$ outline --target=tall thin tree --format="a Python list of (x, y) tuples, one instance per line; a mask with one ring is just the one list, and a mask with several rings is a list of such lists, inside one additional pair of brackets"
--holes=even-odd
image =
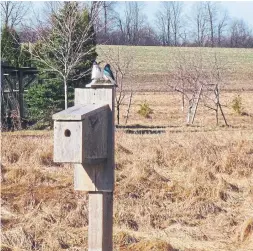
[[(38, 39), (39, 41), (32, 51), (33, 60), (37, 61), (38, 64), (44, 68), (54, 71), (62, 80), (64, 84), (65, 100), (65, 109), (67, 108), (68, 100), (68, 84), (82, 79), (90, 73), (92, 62), (96, 57), (95, 46), (95, 33), (93, 29), (93, 21), (90, 17), (86, 9), (80, 9), (78, 2), (59, 2), (59, 8), (53, 8), (45, 26), (37, 27)], [(97, 16), (93, 13), (93, 19)]]

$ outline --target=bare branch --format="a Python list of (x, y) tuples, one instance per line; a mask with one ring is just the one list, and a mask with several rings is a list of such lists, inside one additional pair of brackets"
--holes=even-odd
[(29, 2), (15, 1), (2, 1), (0, 2), (1, 12), (1, 20), (4, 25), (9, 27), (12, 28), (19, 25), (24, 21), (24, 17), (25, 17), (28, 11), (30, 3)]
[(95, 33), (93, 27), (93, 21), (89, 16), (87, 10), (81, 8), (78, 2), (53, 2), (47, 3), (48, 11), (48, 15), (44, 22), (39, 21), (37, 26), (32, 28), (37, 35), (39, 43), (33, 46), (32, 55), (33, 59), (48, 68), (58, 73), (63, 80), (65, 87), (65, 109), (67, 106), (67, 83), (79, 80), (84, 77), (90, 74), (90, 69), (80, 69), (79, 65), (86, 61), (95, 50), (95, 47), (89, 42), (93, 40)]
[(120, 108), (126, 96), (125, 85), (125, 79), (130, 76), (131, 76), (131, 72), (134, 58), (133, 54), (128, 50), (127, 51), (126, 47), (119, 46), (115, 49), (108, 48), (104, 50), (101, 47), (101, 53), (100, 53), (103, 59), (107, 61), (111, 66), (115, 73), (116, 83), (118, 84), (117, 93), (116, 98), (115, 96), (117, 115), (117, 121), (119, 125), (120, 115)]

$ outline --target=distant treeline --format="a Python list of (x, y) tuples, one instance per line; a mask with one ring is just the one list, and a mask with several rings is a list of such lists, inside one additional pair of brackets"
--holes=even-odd
[[(88, 8), (91, 18), (94, 13), (100, 13), (94, 20), (94, 27), (96, 35), (97, 44), (120, 45), (168, 46), (188, 46), (211, 47), (253, 48), (253, 29), (244, 20), (230, 17), (227, 10), (223, 8), (221, 2), (195, 2), (190, 5), (180, 1), (164, 1), (159, 3), (159, 7), (154, 16), (148, 17), (144, 2), (136, 2), (96, 1), (86, 2), (79, 2), (82, 7)], [(27, 25), (18, 30), (22, 42), (37, 40), (37, 34)], [(6, 23), (11, 22), (7, 7), (2, 8), (2, 23)], [(13, 19), (16, 23), (21, 22), (25, 14), (20, 6), (17, 12), (20, 19)], [(44, 3), (46, 10), (49, 3)], [(15, 13), (11, 17), (16, 17)]]
[[(147, 17), (144, 13), (144, 4), (141, 2), (127, 2), (123, 3), (107, 2), (103, 3), (99, 22), (96, 26), (97, 34), (97, 43), (101, 44), (134, 45), (157, 46), (196, 46), (219, 47), (236, 47), (253, 48), (253, 33), (251, 28), (241, 19), (237, 19), (229, 17), (227, 10), (223, 9), (219, 2), (197, 2), (186, 10), (186, 5), (182, 2), (160, 2), (160, 7), (153, 19), (152, 23), (148, 21)], [(119, 5), (121, 9), (118, 13)]]

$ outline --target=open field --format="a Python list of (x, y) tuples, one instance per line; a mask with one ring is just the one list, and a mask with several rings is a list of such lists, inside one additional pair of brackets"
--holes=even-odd
[[(179, 94), (169, 91), (163, 82), (167, 67), (173, 69), (173, 54), (178, 49), (185, 53), (193, 54), (202, 51), (206, 59), (213, 49), (203, 48), (125, 47), (126, 56), (133, 52), (135, 56), (131, 78), (127, 79), (127, 89), (135, 89), (127, 125), (125, 120), (129, 95), (128, 92), (120, 109), (120, 125), (116, 130), (116, 144), (115, 155), (116, 159), (114, 203), (114, 251), (253, 251), (253, 90), (253, 50), (239, 49), (216, 49), (231, 66), (226, 77), (227, 86), (221, 94), (221, 101), (229, 126), (225, 127), (221, 115), (217, 126), (214, 112), (206, 108), (200, 102), (194, 126), (186, 126), (186, 111), (182, 112)], [(2, 133), (1, 198), (2, 214), (1, 251), (79, 251), (87, 249), (88, 209), (86, 193), (74, 191), (73, 182), (73, 168), (67, 164), (57, 164), (53, 162), (53, 131), (21, 131), (12, 133)], [(153, 111), (149, 118), (145, 118), (138, 114), (140, 107), (145, 101)], [(236, 114), (232, 107), (232, 102), (240, 94), (243, 114)], [(110, 47), (100, 46), (99, 49), (105, 51)]]
[(205, 48), (183, 47), (179, 48), (171, 47), (163, 47), (127, 46), (98, 46), (99, 61), (100, 60), (108, 61), (107, 57), (109, 55), (114, 59), (109, 61), (114, 61), (118, 54), (123, 58), (133, 57), (132, 63), (131, 76), (126, 79), (126, 85), (123, 87), (128, 90), (131, 88), (138, 91), (168, 91), (169, 89), (165, 81), (173, 82), (171, 74), (176, 67), (178, 60), (184, 57), (187, 59), (199, 59), (202, 55), (204, 67), (209, 68), (211, 60), (213, 59), (215, 54), (216, 54), (222, 65), (226, 66), (226, 73), (223, 78), (224, 82), (224, 88), (230, 90), (236, 90), (249, 89), (253, 90), (253, 49), (221, 48)]
[[(132, 135), (121, 132), (116, 132), (116, 180), (114, 210), (114, 250), (137, 250), (224, 251), (248, 251), (253, 250), (253, 220), (252, 216), (253, 212), (252, 202), (253, 198), (253, 138), (251, 132), (231, 130), (227, 131), (166, 133), (161, 135)], [(2, 251), (17, 251), (42, 250), (46, 251), (67, 250), (84, 250), (87, 244), (87, 194), (73, 191), (73, 169), (68, 165), (55, 165), (52, 160), (52, 132), (43, 137), (5, 134), (2, 140), (3, 149), (2, 182)]]
[[(135, 94), (127, 128), (118, 129), (116, 133), (116, 178), (114, 210), (114, 250), (208, 251), (253, 251), (253, 209), (252, 205), (253, 195), (253, 120), (251, 107), (253, 107), (252, 93), (242, 93), (244, 110), (247, 116), (236, 115), (229, 105), (235, 94), (227, 92), (224, 97), (225, 111), (230, 127), (216, 127), (213, 113), (200, 109), (194, 126), (184, 126), (185, 116), (180, 110), (178, 103), (179, 96), (168, 93), (148, 93)], [(56, 165), (52, 159), (53, 142), (52, 131), (23, 131), (25, 132), (3, 133), (2, 141), (2, 251), (18, 251), (41, 250), (45, 251), (68, 250), (84, 250), (87, 244), (87, 194), (73, 191), (73, 168), (69, 165)], [(145, 99), (153, 110), (150, 119), (141, 118), (137, 111)], [(123, 104), (121, 120), (123, 123), (126, 106)]]
[[(187, 107), (183, 113), (181, 107), (181, 96), (176, 93), (166, 92), (168, 93), (152, 92), (141, 93), (137, 93), (133, 94), (132, 103), (130, 111), (128, 124), (136, 124), (148, 126), (165, 126), (169, 131), (178, 130), (181, 132), (187, 130), (196, 130), (199, 126), (199, 130), (217, 130), (216, 126), (215, 113), (204, 106), (200, 103), (198, 108), (194, 126), (187, 129), (186, 125)], [(241, 92), (224, 92), (221, 96), (221, 101), (229, 125), (233, 128), (242, 130), (244, 129), (249, 130), (253, 130), (253, 97), (252, 99), (253, 92)], [(146, 100), (153, 112), (149, 119), (145, 119), (137, 113), (141, 106)], [(232, 102), (238, 95), (241, 97), (244, 116), (236, 114), (232, 107)], [(129, 95), (126, 96), (120, 110), (120, 123), (124, 125), (128, 105)], [(219, 120), (220, 126), (225, 125), (220, 114)]]

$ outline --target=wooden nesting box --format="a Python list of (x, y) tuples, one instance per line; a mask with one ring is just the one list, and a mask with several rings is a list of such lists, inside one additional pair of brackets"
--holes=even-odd
[(54, 125), (54, 162), (83, 163), (95, 164), (105, 162), (107, 158), (107, 146), (108, 118), (108, 114), (110, 111), (109, 105), (88, 104), (86, 105), (76, 105), (53, 115)]

